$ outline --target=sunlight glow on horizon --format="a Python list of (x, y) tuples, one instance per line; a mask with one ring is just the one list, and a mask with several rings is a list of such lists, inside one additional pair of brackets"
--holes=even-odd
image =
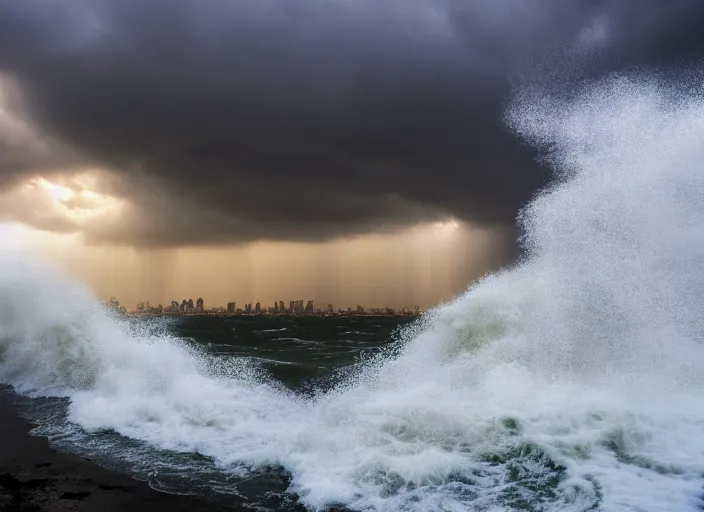
[[(41, 258), (57, 262), (65, 270), (90, 286), (101, 300), (113, 296), (132, 309), (138, 301), (169, 304), (171, 300), (203, 296), (211, 307), (233, 301), (241, 304), (260, 301), (267, 304), (275, 300), (311, 299), (320, 304), (411, 307), (415, 304), (427, 308), (464, 290), (470, 281), (480, 276), (501, 259), (501, 246), (495, 244), (500, 238), (492, 231), (453, 220), (441, 223), (427, 223), (392, 234), (373, 234), (325, 243), (307, 243), (262, 241), (236, 246), (145, 249), (105, 245), (95, 246), (86, 243), (79, 229), (73, 233), (58, 233), (17, 224), (14, 229), (15, 247), (25, 239)], [(281, 254), (286, 254), (286, 265), (281, 265)], [(64, 196), (64, 190), (58, 189), (57, 194)]]

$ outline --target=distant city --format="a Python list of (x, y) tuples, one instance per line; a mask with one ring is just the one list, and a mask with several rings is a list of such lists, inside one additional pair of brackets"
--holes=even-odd
[(191, 299), (185, 299), (180, 303), (174, 300), (167, 307), (160, 304), (154, 306), (148, 301), (138, 303), (133, 311), (129, 311), (113, 297), (103, 304), (110, 309), (121, 314), (140, 315), (175, 315), (246, 316), (264, 315), (275, 316), (417, 316), (422, 314), (421, 307), (416, 305), (413, 309), (405, 308), (396, 309), (388, 307), (367, 307), (360, 305), (354, 307), (340, 308), (336, 309), (333, 304), (329, 304), (324, 308), (316, 307), (314, 301), (292, 300), (288, 302), (288, 308), (284, 301), (274, 302), (272, 306), (263, 306), (260, 302), (244, 304), (244, 308), (238, 308), (236, 302), (230, 302), (224, 307), (214, 307), (206, 309), (203, 298), (198, 298), (195, 302)]

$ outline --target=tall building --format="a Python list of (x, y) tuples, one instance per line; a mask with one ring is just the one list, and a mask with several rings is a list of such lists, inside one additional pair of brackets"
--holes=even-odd
[(256, 314), (260, 314), (261, 312), (261, 306), (260, 302), (257, 302), (255, 305), (255, 312)]
[(203, 298), (199, 297), (196, 302), (196, 310), (199, 312), (203, 312), (204, 310), (204, 303)]
[(308, 300), (305, 308), (305, 312), (306, 314), (310, 314), (314, 313), (314, 303), (312, 300)]
[(327, 309), (328, 314), (332, 314), (334, 311), (334, 309), (333, 304), (328, 304)]
[(190, 311), (194, 309), (194, 303), (192, 299), (188, 299), (187, 304), (187, 309)]
[(289, 302), (289, 310), (288, 312), (292, 314), (296, 312), (296, 306), (297, 302), (292, 300), (290, 301)]
[(105, 308), (109, 311), (113, 313), (117, 313), (119, 314), (126, 313), (126, 308), (120, 304), (116, 298), (111, 296), (108, 301), (102, 303)]
[(236, 302), (230, 302), (228, 303), (227, 304), (227, 312), (230, 313), (235, 313), (236, 311)]
[(284, 301), (279, 301), (278, 303), (279, 313), (282, 314), (286, 312), (285, 307)]

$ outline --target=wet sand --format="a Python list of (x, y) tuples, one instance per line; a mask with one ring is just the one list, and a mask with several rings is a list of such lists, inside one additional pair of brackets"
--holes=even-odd
[(104, 512), (121, 511), (218, 512), (248, 510), (238, 506), (225, 506), (190, 497), (165, 494), (153, 490), (146, 483), (140, 482), (129, 476), (106, 469), (80, 457), (59, 452), (50, 447), (46, 438), (28, 435), (33, 426), (19, 417), (13, 402), (13, 396), (0, 389), (0, 512), (37, 512), (41, 511)]

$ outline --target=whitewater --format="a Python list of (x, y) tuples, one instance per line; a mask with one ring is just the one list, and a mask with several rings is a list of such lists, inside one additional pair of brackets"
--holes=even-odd
[(305, 398), (279, 385), (245, 361), (214, 357), (163, 330), (133, 328), (104, 312), (88, 288), (16, 248), (5, 230), (0, 258), (0, 379), (24, 395), (69, 397), (69, 420), (88, 432), (112, 431), (166, 450), (211, 456), (223, 472), (241, 477), (268, 466), (282, 466), (291, 476), (290, 490), (312, 511), (340, 505), (353, 510), (398, 511), (508, 511), (518, 509), (548, 511), (699, 511), (704, 504), (704, 107), (703, 83), (694, 79), (684, 86), (641, 76), (616, 76), (585, 88), (567, 98), (529, 92), (517, 96), (505, 118), (513, 130), (539, 149), (555, 171), (555, 181), (524, 209), (519, 218), (526, 255), (519, 264), (474, 283), (464, 295), (436, 309), (403, 332), (395, 346), (366, 362), (334, 388)]

